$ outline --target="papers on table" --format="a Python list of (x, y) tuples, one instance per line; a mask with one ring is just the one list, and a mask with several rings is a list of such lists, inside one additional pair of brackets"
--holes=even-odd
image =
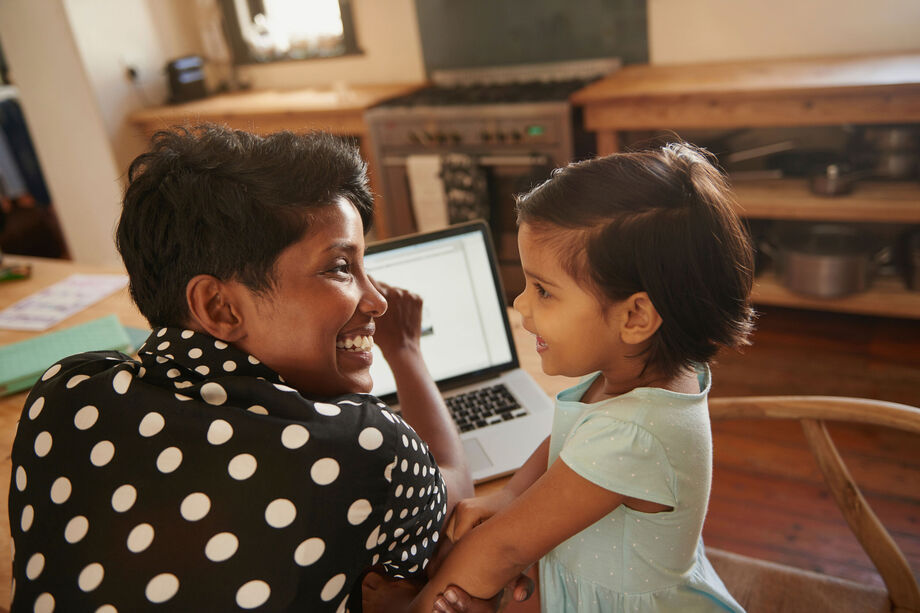
[(111, 274), (75, 274), (15, 303), (0, 312), (0, 328), (19, 330), (43, 331), (124, 287), (128, 281), (127, 275)]

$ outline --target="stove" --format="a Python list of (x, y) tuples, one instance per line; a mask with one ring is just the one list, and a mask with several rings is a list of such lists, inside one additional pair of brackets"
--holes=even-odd
[(366, 111), (365, 117), (380, 173), (378, 201), (390, 235), (403, 235), (481, 216), (490, 223), (500, 261), (508, 263), (508, 274), (502, 273), (510, 292), (520, 283), (508, 280), (509, 275), (519, 276), (513, 196), (545, 180), (553, 168), (594, 153), (593, 140), (583, 129), (579, 112), (567, 101), (572, 93), (620, 67), (618, 58), (432, 72), (430, 84), (409, 94), (387, 100)]

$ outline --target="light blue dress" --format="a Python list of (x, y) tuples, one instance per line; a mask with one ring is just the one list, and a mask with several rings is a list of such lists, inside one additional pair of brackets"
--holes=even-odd
[(700, 394), (683, 394), (656, 388), (638, 388), (619, 396), (588, 405), (579, 402), (599, 373), (558, 394), (548, 459), (551, 465), (558, 457), (582, 477), (613, 492), (674, 507), (671, 512), (641, 513), (622, 505), (597, 522), (556, 547), (540, 561), (541, 603), (543, 613), (679, 611), (683, 613), (726, 611), (744, 612), (740, 605), (733, 599), (705, 556), (701, 536), (710, 491), (712, 462), (712, 449), (707, 397), (711, 383), (708, 366), (699, 369)]

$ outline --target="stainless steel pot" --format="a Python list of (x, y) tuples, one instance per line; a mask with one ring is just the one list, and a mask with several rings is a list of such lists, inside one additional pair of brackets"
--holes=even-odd
[(785, 286), (792, 291), (806, 295), (823, 298), (836, 298), (864, 291), (869, 288), (879, 264), (888, 256), (888, 250), (879, 248), (869, 236), (855, 227), (842, 224), (813, 224), (787, 230), (775, 238), (780, 277)]

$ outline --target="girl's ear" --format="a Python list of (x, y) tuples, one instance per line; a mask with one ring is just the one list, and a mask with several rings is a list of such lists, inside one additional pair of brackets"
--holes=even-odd
[(241, 285), (237, 284), (228, 284), (210, 275), (202, 274), (194, 277), (186, 284), (186, 295), (191, 327), (204, 331), (218, 339), (228, 342), (234, 342), (244, 337), (246, 333), (240, 300)]
[(661, 325), (662, 319), (646, 292), (637, 292), (626, 299), (621, 305), (623, 316), (620, 332), (621, 340), (628, 344), (640, 344), (649, 340)]

